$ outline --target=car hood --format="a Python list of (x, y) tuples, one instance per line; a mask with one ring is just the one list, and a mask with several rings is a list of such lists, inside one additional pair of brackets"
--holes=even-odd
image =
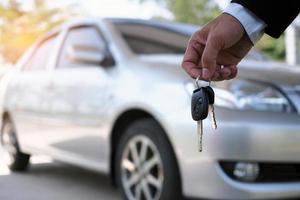
[[(266, 61), (257, 61), (245, 59), (238, 66), (239, 72), (237, 77), (245, 79), (250, 79), (279, 84), (286, 85), (296, 85), (300, 84), (300, 66), (293, 66), (282, 62)], [(181, 67), (181, 63), (182, 61), (183, 55), (147, 55), (143, 56), (140, 56), (141, 61), (150, 65), (153, 67), (160, 67), (158, 70), (161, 72), (165, 72), (169, 75), (174, 75), (181, 78), (187, 79), (189, 78)]]
[(275, 62), (269, 61), (265, 62), (248, 60), (243, 60), (239, 65), (239, 77), (270, 82), (278, 84), (283, 84), (294, 85), (300, 84), (300, 66), (288, 65), (287, 63), (279, 62)]
[[(183, 55), (142, 55), (144, 56), (139, 56), (139, 61), (143, 63), (143, 65), (148, 66), (147, 68), (148, 68), (150, 72), (145, 75), (148, 77), (152, 75), (156, 77), (154, 78), (156, 79), (159, 77), (166, 80), (171, 81), (185, 81), (191, 79), (183, 69), (182, 70), (181, 64), (183, 57)], [(157, 73), (152, 73), (155, 71)]]

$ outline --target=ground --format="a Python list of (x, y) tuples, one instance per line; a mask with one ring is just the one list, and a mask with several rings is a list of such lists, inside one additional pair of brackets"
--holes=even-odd
[(121, 198), (117, 189), (112, 186), (108, 177), (104, 176), (100, 174), (85, 170), (72, 166), (52, 161), (44, 157), (36, 157), (32, 159), (33, 163), (27, 172), (19, 173), (10, 173), (3, 163), (2, 157), (0, 154), (0, 199), (19, 200), (64, 200), (120, 200)]

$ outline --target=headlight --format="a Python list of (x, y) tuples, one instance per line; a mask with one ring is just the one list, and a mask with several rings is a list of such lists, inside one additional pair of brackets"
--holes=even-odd
[[(280, 90), (275, 87), (271, 85), (253, 81), (245, 80), (241, 80), (235, 79), (235, 80), (219, 82), (213, 83), (212, 87), (213, 87), (216, 96), (215, 101), (215, 105), (234, 109), (247, 110), (267, 111), (282, 112), (291, 112), (295, 109), (287, 98)], [(191, 91), (191, 84), (187, 85), (187, 89)]]

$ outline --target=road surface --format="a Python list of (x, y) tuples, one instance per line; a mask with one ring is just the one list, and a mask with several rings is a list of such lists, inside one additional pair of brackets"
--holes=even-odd
[(47, 158), (39, 157), (32, 158), (33, 163), (27, 172), (21, 173), (10, 173), (3, 163), (2, 157), (0, 154), (0, 199), (3, 200), (121, 200), (118, 190), (111, 186), (110, 181), (107, 177), (100, 174), (85, 170), (72, 166), (64, 164), (58, 162), (54, 162)]

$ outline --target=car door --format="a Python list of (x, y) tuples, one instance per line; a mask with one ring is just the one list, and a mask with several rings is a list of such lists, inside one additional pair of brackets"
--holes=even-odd
[(109, 113), (109, 109), (112, 104), (112, 86), (113, 82), (110, 75), (114, 68), (111, 56), (110, 56), (104, 39), (101, 35), (101, 32), (95, 26), (82, 26), (76, 27), (69, 30), (63, 43), (57, 65), (53, 72), (51, 98), (50, 96), (51, 108), (52, 131), (45, 135), (46, 146), (55, 154), (54, 157), (59, 157), (75, 162), (81, 162), (85, 161), (98, 166), (106, 160), (107, 138), (107, 124)]
[(23, 149), (24, 148), (36, 149), (44, 146), (42, 135), (43, 135), (43, 131), (48, 131), (46, 116), (50, 109), (48, 88), (51, 80), (51, 75), (48, 70), (54, 47), (57, 40), (56, 35), (52, 35), (37, 44), (32, 54), (21, 68), (20, 70), (16, 70), (12, 76), (7, 86), (7, 105), (10, 114), (16, 127), (20, 143)]

